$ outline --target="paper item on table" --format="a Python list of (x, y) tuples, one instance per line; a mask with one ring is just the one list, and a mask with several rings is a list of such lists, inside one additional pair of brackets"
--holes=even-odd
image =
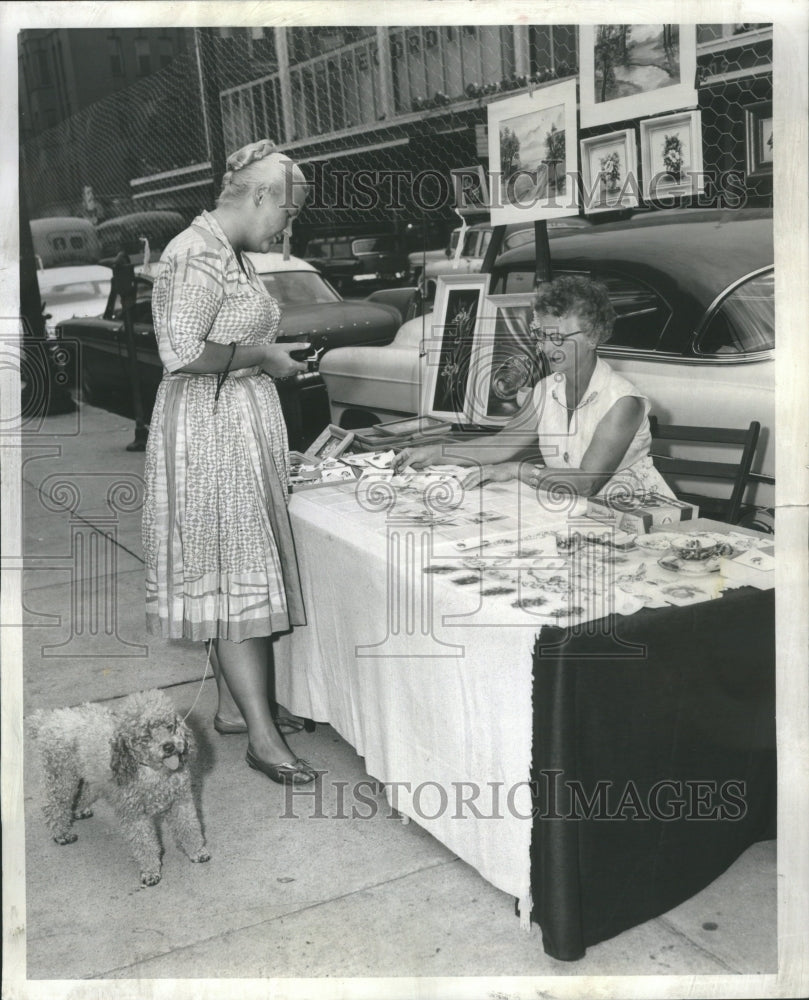
[(348, 464), (360, 468), (368, 468), (380, 470), (385, 470), (390, 468), (396, 453), (391, 450), (382, 452), (372, 452), (343, 456), (343, 461)]
[(775, 560), (771, 550), (763, 549), (752, 549), (742, 553), (734, 558), (727, 561), (759, 572), (772, 572), (775, 568)]

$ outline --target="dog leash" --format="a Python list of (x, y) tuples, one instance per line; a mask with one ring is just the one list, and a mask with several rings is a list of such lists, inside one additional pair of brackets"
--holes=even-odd
[(195, 707), (202, 693), (203, 687), (208, 675), (208, 671), (211, 661), (211, 656), (212, 640), (210, 640), (207, 645), (207, 657), (204, 671), (196, 697), (193, 703), (181, 721), (184, 723)]

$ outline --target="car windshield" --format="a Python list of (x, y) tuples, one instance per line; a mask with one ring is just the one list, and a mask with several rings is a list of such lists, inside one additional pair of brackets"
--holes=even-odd
[(393, 244), (392, 240), (384, 238), (369, 238), (355, 240), (353, 244), (353, 250), (355, 255), (374, 253), (390, 253), (393, 249)]
[(42, 290), (42, 296), (46, 302), (64, 304), (102, 297), (109, 294), (110, 283), (98, 281), (84, 281), (68, 284), (56, 285)]
[(340, 301), (340, 296), (317, 273), (308, 271), (280, 271), (275, 273), (265, 273), (259, 275), (268, 292), (282, 305), (300, 305), (326, 303)]
[(774, 321), (774, 271), (751, 277), (732, 289), (724, 298), (714, 312), (698, 339), (697, 350), (704, 354), (738, 354), (753, 353), (773, 349), (775, 340)]

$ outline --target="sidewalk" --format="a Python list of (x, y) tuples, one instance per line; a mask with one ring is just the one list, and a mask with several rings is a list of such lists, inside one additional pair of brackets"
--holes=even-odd
[[(79, 413), (47, 418), (25, 452), (23, 470), (25, 593), (24, 711), (108, 700), (152, 685), (166, 688), (182, 714), (194, 705), (189, 720), (200, 744), (195, 787), (212, 861), (194, 866), (170, 840), (166, 843), (161, 884), (141, 889), (136, 867), (106, 805), (98, 804), (94, 818), (78, 824), (78, 842), (61, 848), (50, 839), (41, 818), (38, 772), (26, 725), (25, 770), (28, 974), (29, 979), (115, 979), (412, 976), (497, 976), (767, 973), (777, 968), (775, 843), (757, 843), (709, 888), (669, 913), (592, 948), (579, 963), (561, 963), (544, 955), (538, 926), (523, 934), (514, 913), (514, 903), (414, 824), (391, 817), (381, 795), (373, 818), (316, 819), (312, 795), (294, 797), (244, 764), (245, 736), (217, 736), (211, 724), (216, 699), (213, 680), (201, 681), (206, 661), (201, 644), (162, 642), (146, 635), (143, 620), (140, 502), (144, 455), (124, 451), (134, 434), (131, 421), (85, 405)], [(292, 748), (325, 771), (323, 796), (333, 795), (334, 781), (355, 782), (366, 777), (362, 759), (326, 724), (289, 738)]]

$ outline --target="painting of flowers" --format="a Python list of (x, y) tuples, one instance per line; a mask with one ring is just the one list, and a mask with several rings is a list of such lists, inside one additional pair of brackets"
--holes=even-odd
[(468, 390), (471, 375), (475, 333), (480, 315), (489, 275), (445, 275), (439, 278), (430, 339), (423, 345), (426, 362), (422, 390), (422, 414), (456, 422), (468, 421), (471, 405)]
[(581, 140), (581, 147), (583, 208), (586, 214), (635, 207), (639, 204), (640, 194), (637, 167), (637, 153), (635, 133), (633, 128)]
[(702, 146), (700, 112), (693, 111), (644, 120), (640, 124), (643, 188), (644, 197), (652, 200), (674, 194), (696, 194), (703, 182), (702, 173)]

